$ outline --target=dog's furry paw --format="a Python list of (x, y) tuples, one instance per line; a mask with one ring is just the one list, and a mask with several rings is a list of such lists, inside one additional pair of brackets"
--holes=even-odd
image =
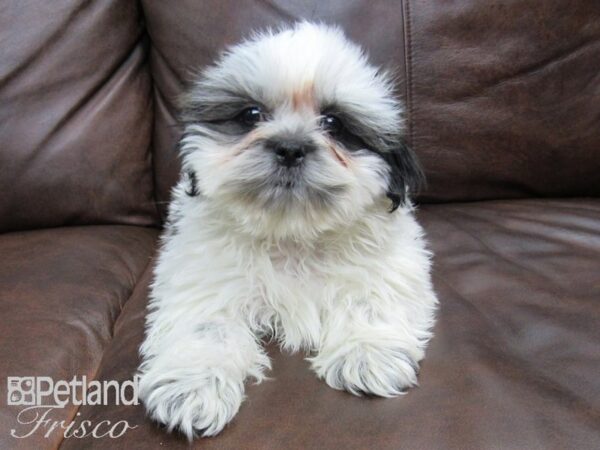
[(142, 375), (140, 382), (140, 396), (146, 408), (148, 415), (154, 420), (166, 426), (169, 432), (177, 430), (191, 440), (199, 435), (205, 437), (216, 435), (231, 421), (238, 411), (244, 396), (242, 383), (221, 375), (209, 374), (203, 377), (197, 374), (187, 374), (177, 377), (162, 376), (158, 378), (154, 378), (149, 374)]
[(349, 348), (339, 349), (333, 352), (324, 351), (311, 359), (313, 368), (319, 377), (323, 379), (330, 387), (340, 390), (345, 390), (355, 395), (373, 395), (385, 397), (391, 397), (402, 394), (410, 387), (417, 385), (417, 377), (419, 369), (418, 363), (403, 348), (389, 347), (383, 347), (365, 343), (353, 345)]

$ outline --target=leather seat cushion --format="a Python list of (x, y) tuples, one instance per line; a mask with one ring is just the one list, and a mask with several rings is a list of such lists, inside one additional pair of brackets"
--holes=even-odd
[[(195, 449), (228, 448), (263, 449), (298, 448), (350, 449), (445, 448), (592, 448), (600, 441), (600, 330), (597, 319), (600, 315), (600, 200), (523, 200), (423, 206), (418, 212), (435, 254), (434, 282), (441, 302), (435, 335), (421, 370), (419, 387), (396, 399), (357, 398), (331, 389), (315, 377), (301, 355), (283, 355), (274, 347), (270, 352), (274, 360), (273, 379), (247, 388), (248, 397), (235, 421), (217, 438), (195, 441)], [(98, 371), (99, 380), (130, 379), (139, 361), (137, 351), (142, 338), (148, 272), (115, 324), (115, 337), (109, 346)], [(169, 435), (145, 418), (141, 406), (81, 407), (81, 419), (123, 421), (138, 427), (111, 444), (115, 448), (189, 448), (184, 438)], [(85, 448), (106, 448), (103, 439), (86, 439)], [(81, 448), (82, 440), (65, 440), (64, 449)]]
[[(0, 366), (1, 392), (5, 394), (7, 376), (46, 376), (58, 380), (71, 380), (75, 374), (80, 379), (84, 374), (90, 382), (95, 376), (103, 353), (111, 341), (114, 324), (154, 252), (157, 233), (155, 229), (126, 226), (91, 226), (62, 228), (0, 234), (0, 303), (2, 310), (0, 317), (1, 340), (0, 353)], [(54, 448), (60, 440), (60, 432), (54, 432), (45, 440), (42, 431), (20, 441), (11, 437), (8, 430), (14, 429), (21, 432), (15, 417), (23, 406), (7, 406), (6, 395), (2, 395), (0, 413), (0, 448), (13, 448), (23, 444), (27, 448)], [(70, 420), (77, 412), (73, 405), (51, 411), (53, 420)]]

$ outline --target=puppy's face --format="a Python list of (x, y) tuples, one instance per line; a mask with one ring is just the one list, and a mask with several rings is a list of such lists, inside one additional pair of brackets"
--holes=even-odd
[(420, 180), (421, 173), (411, 152), (402, 145), (401, 107), (392, 95), (392, 86), (387, 77), (368, 64), (360, 49), (348, 41), (338, 29), (304, 23), (280, 33), (262, 35), (232, 48), (218, 63), (203, 72), (185, 99), (183, 118), (186, 126), (181, 145), (184, 167), (191, 185), (189, 195), (198, 194), (215, 201), (234, 214), (244, 228), (255, 234), (285, 237), (314, 234), (350, 223), (370, 210), (392, 211), (406, 200), (407, 190), (415, 189)]

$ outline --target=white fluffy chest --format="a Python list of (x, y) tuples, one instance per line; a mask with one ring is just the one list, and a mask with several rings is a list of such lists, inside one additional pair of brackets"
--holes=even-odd
[(246, 274), (254, 292), (250, 306), (254, 315), (263, 328), (271, 330), (281, 342), (291, 349), (296, 350), (300, 348), (313, 348), (317, 346), (320, 334), (322, 309), (326, 303), (327, 287), (333, 280), (328, 280), (319, 269), (318, 261), (301, 251), (291, 248), (277, 248), (259, 255), (254, 255), (256, 260)]

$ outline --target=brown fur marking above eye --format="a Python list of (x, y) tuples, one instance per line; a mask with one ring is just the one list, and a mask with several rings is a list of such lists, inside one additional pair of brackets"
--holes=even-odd
[(314, 85), (313, 81), (306, 81), (300, 89), (296, 90), (292, 93), (292, 105), (293, 109), (297, 111), (305, 108), (315, 110), (316, 106), (314, 95)]

